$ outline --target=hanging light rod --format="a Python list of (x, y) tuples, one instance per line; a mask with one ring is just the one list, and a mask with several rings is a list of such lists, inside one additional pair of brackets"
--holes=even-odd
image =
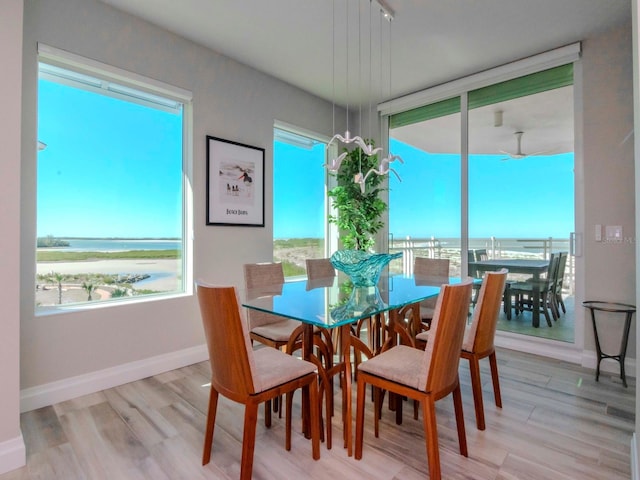
[(386, 4), (385, 0), (375, 0), (378, 4), (385, 19), (389, 21), (393, 21), (395, 14), (393, 10), (393, 9)]

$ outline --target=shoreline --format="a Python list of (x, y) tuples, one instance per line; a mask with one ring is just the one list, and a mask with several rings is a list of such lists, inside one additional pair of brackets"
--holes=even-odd
[(45, 275), (51, 272), (63, 274), (85, 273), (92, 274), (150, 274), (150, 278), (131, 284), (134, 288), (138, 286), (147, 290), (168, 291), (175, 290), (179, 283), (178, 273), (181, 269), (181, 259), (147, 259), (137, 260), (116, 259), (112, 260), (93, 260), (69, 262), (37, 262), (36, 275)]

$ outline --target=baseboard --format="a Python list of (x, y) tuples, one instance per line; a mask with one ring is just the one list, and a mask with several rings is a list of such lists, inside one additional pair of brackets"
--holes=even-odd
[(25, 412), (85, 395), (175, 369), (203, 361), (209, 357), (206, 344), (182, 350), (145, 359), (49, 383), (28, 388), (21, 391), (21, 412)]
[(24, 441), (21, 433), (19, 436), (9, 440), (0, 443), (0, 475), (26, 465), (26, 451)]
[(537, 337), (528, 336), (506, 332), (497, 332), (495, 339), (496, 346), (526, 353), (529, 353), (555, 359), (577, 364), (581, 364), (582, 358), (582, 352), (571, 345), (563, 342), (551, 341)]
[[(618, 361), (610, 359), (603, 359), (600, 365), (600, 371), (620, 375), (620, 364)], [(587, 368), (596, 369), (597, 365), (597, 353), (594, 351), (588, 351), (586, 350), (582, 352), (582, 358), (581, 365)], [(625, 358), (625, 373), (626, 377), (636, 377), (636, 358)]]
[[(595, 351), (577, 349), (571, 344), (544, 339), (505, 332), (497, 332), (495, 339), (496, 346), (513, 350), (534, 354), (581, 365), (583, 367), (595, 370), (597, 365), (597, 355)], [(620, 370), (619, 362), (611, 359), (603, 359), (600, 366), (601, 372), (619, 374)], [(636, 358), (625, 358), (625, 371), (627, 377), (636, 377)]]
[(640, 475), (638, 461), (638, 448), (636, 435), (635, 431), (632, 436), (631, 443), (630, 459), (631, 463), (631, 480), (640, 480)]

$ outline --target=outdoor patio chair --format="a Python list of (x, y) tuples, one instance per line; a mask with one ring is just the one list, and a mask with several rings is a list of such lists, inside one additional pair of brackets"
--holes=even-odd
[(555, 294), (553, 298), (556, 308), (558, 315), (561, 307), (563, 313), (566, 313), (566, 308), (562, 294), (564, 286), (564, 279), (568, 257), (568, 252), (559, 252), (559, 263), (556, 276), (555, 283)]
[(556, 321), (558, 314), (556, 311), (554, 302), (555, 292), (555, 280), (559, 263), (559, 255), (552, 253), (549, 260), (549, 265), (545, 277), (538, 282), (529, 281), (513, 283), (510, 285), (509, 292), (513, 299), (511, 304), (517, 316), (525, 310), (533, 311), (534, 295), (538, 295), (540, 313), (544, 314), (548, 326), (552, 327), (551, 317)]

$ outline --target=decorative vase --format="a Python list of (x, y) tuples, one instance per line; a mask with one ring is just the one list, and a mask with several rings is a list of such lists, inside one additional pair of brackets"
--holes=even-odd
[(355, 287), (368, 287), (377, 285), (382, 269), (392, 260), (402, 256), (402, 252), (391, 254), (386, 254), (382, 253), (378, 254), (355, 250), (337, 250), (331, 257), (331, 262), (334, 267), (348, 275)]

